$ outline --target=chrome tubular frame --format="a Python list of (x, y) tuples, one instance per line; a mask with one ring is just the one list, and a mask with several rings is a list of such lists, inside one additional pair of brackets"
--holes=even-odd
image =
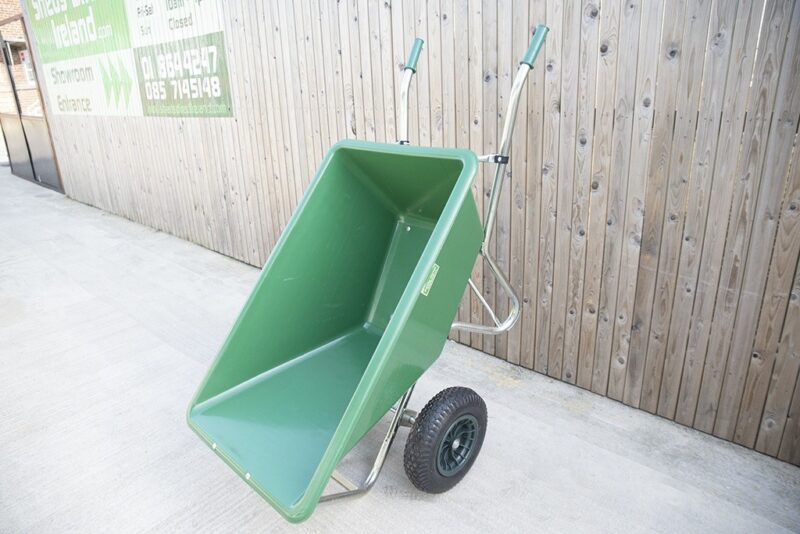
[(451, 328), (459, 330), (487, 335), (498, 335), (511, 329), (519, 318), (520, 304), (518, 295), (508, 280), (499, 268), (489, 252), (488, 246), (494, 230), (497, 208), (504, 183), (512, 133), (515, 125), (519, 101), (526, 78), (531, 68), (527, 63), (520, 63), (512, 86), (504, 125), (500, 142), (500, 150), (498, 154), (486, 155), (479, 157), (479, 161), (483, 163), (496, 162), (496, 168), (490, 196), (489, 207), (484, 222), (484, 235), (480, 250), (481, 255), (510, 301), (509, 315), (501, 322), (470, 278), (469, 286), (475, 293), (495, 324), (491, 326), (476, 323), (454, 322)]
[(400, 95), (401, 101), (401, 106), (398, 130), (398, 142), (401, 144), (409, 144), (408, 129), (408, 112), (409, 108), (408, 103), (410, 87), (411, 81), (415, 71), (409, 68), (405, 68), (403, 72), (403, 77), (401, 83)]
[(407, 410), (407, 406), (414, 388), (413, 384), (392, 409), (394, 415), (371, 469), (363, 483), (359, 485), (352, 482), (336, 470), (330, 478), (346, 489), (339, 492), (324, 495), (320, 498), (320, 502), (333, 500), (341, 498), (365, 493), (371, 489), (379, 475), (398, 430), (402, 426), (412, 426), (417, 414), (411, 410)]

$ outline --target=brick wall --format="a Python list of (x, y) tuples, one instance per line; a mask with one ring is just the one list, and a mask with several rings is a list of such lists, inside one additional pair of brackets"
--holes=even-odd
[[(10, 17), (21, 14), (21, 9), (19, 0), (0, 0), (0, 20), (4, 20)], [(1, 28), (4, 39), (13, 41), (16, 40), (24, 40), (24, 32), (20, 21), (16, 21)]]

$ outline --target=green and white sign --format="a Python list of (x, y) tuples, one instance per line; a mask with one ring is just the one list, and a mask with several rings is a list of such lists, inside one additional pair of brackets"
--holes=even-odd
[(135, 49), (135, 58), (144, 115), (189, 116), (230, 116), (231, 106), (228, 84), (227, 66), (224, 60), (224, 40), (222, 32), (218, 32)]
[(48, 90), (50, 109), (57, 114), (96, 115), (142, 115), (142, 105), (137, 84), (135, 83), (136, 69), (133, 57), (128, 51), (124, 50), (46, 64), (43, 69)]
[(26, 0), (35, 39), (43, 62), (44, 79), (52, 113), (83, 115), (165, 116), (233, 116), (225, 46), (222, 6), (224, 0)]

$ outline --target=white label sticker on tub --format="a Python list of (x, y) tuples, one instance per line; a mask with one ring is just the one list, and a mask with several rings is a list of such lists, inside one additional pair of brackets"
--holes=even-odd
[(421, 291), (422, 296), (428, 296), (429, 293), (437, 275), (439, 268), (438, 264), (434, 263), (431, 270), (426, 282)]

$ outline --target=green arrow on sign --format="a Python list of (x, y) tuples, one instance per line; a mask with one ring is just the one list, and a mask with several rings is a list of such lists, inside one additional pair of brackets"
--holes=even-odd
[(106, 103), (109, 104), (111, 99), (112, 90), (112, 84), (111, 77), (108, 71), (104, 65), (102, 61), (97, 61), (100, 67), (104, 90), (106, 97)]
[(105, 95), (107, 104), (113, 103), (119, 108), (124, 98), (126, 108), (128, 106), (133, 82), (132, 78), (128, 72), (120, 58), (118, 58), (116, 66), (110, 59), (104, 63), (101, 59), (99, 62)]
[(117, 70), (109, 60), (108, 65), (111, 76), (111, 82), (114, 96), (114, 100), (118, 107), (120, 97), (120, 79), (119, 74)]
[(120, 76), (120, 88), (122, 95), (124, 97), (126, 108), (129, 103), (131, 90), (133, 81), (131, 77), (125, 67), (120, 58), (118, 58), (118, 64)]

